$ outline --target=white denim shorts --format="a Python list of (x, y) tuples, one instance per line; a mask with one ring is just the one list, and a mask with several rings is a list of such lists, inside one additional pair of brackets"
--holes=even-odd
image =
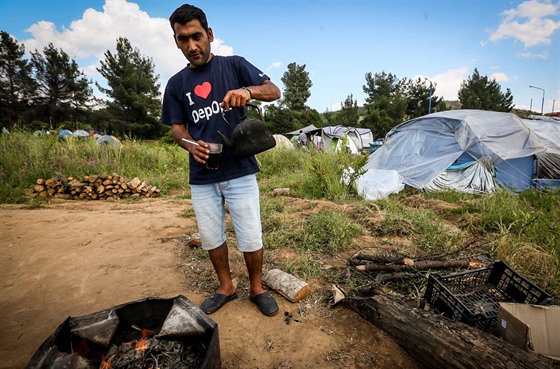
[(226, 213), (225, 204), (229, 212), (236, 236), (238, 249), (242, 252), (254, 252), (262, 248), (262, 230), (260, 213), (259, 190), (255, 174), (227, 181), (205, 185), (191, 185), (191, 198), (197, 221), (203, 250), (211, 250), (220, 246), (226, 241), (226, 224), (225, 219)]

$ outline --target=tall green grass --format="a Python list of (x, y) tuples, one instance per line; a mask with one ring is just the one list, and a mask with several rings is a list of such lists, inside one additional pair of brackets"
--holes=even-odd
[[(399, 250), (412, 256), (432, 255), (459, 252), (469, 245), (478, 245), (476, 249), (468, 248), (469, 253), (483, 253), (491, 258), (503, 260), (560, 299), (560, 194), (529, 191), (518, 194), (500, 191), (490, 195), (468, 195), (450, 191), (433, 194), (426, 194), (410, 189), (376, 202), (366, 201), (357, 195), (352, 181), (361, 171), (367, 157), (342, 153), (296, 150), (274, 149), (257, 155), (262, 170), (258, 175), (261, 192), (261, 209), (265, 243), (268, 248), (292, 247), (300, 256), (284, 266), (306, 275), (316, 275), (322, 257), (336, 254), (353, 246), (352, 240), (365, 232), (387, 244), (403, 238), (411, 248)], [(31, 201), (26, 195), (38, 178), (49, 178), (60, 175), (79, 178), (88, 175), (116, 173), (130, 179), (137, 177), (159, 188), (163, 196), (173, 192), (188, 193), (188, 154), (175, 144), (159, 142), (124, 141), (122, 148), (96, 144), (94, 140), (82, 139), (61, 140), (56, 136), (35, 137), (27, 132), (15, 132), (8, 135), (0, 135), (0, 203), (25, 203)], [(291, 198), (270, 196), (272, 189), (284, 187), (290, 188)], [(314, 207), (323, 200), (329, 200), (339, 205), (320, 210)], [(349, 183), (340, 180), (349, 166), (355, 169)], [(293, 197), (307, 200), (295, 204)]]
[(60, 139), (56, 134), (36, 137), (26, 132), (15, 132), (0, 135), (0, 146), (2, 153), (0, 160), (0, 203), (19, 203), (27, 201), (25, 193), (32, 188), (38, 178), (46, 179), (61, 175), (81, 178), (86, 175), (107, 174), (116, 173), (128, 179), (136, 177), (158, 187), (164, 195), (173, 189), (183, 189), (187, 187), (188, 171), (188, 154), (176, 145), (162, 144), (155, 142), (148, 143), (131, 140), (125, 142), (120, 149), (107, 144), (98, 145), (94, 138), (78, 138)]

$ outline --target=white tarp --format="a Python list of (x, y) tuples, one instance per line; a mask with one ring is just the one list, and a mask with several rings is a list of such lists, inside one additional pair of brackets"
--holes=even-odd
[(367, 200), (378, 200), (386, 198), (391, 194), (400, 192), (404, 189), (403, 178), (396, 170), (385, 170), (369, 169), (361, 176), (356, 180), (357, 192)]

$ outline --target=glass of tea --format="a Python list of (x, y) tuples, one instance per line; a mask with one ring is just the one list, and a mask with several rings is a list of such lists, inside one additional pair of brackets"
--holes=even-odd
[(209, 147), (208, 148), (210, 152), (209, 157), (206, 161), (206, 168), (209, 169), (214, 169), (214, 170), (218, 169), (219, 164), (219, 160), (222, 150), (222, 144), (218, 143), (208, 143)]

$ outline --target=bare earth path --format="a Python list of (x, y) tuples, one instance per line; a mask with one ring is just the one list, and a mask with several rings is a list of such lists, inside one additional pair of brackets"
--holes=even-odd
[[(19, 205), (0, 205), (0, 368), (23, 368), (42, 342), (69, 316), (85, 315), (120, 304), (148, 297), (173, 297), (182, 294), (198, 306), (211, 291), (193, 292), (188, 288), (200, 275), (193, 266), (192, 274), (184, 266), (184, 247), (176, 240), (195, 228), (194, 218), (181, 217), (181, 211), (190, 208), (190, 200), (167, 198), (131, 202), (78, 201), (54, 202), (35, 209)], [(315, 294), (299, 304), (294, 304), (274, 293), (280, 306), (280, 314), (268, 319), (259, 312), (242, 292), (239, 298), (211, 316), (219, 325), (222, 368), (418, 368), (413, 360), (381, 331), (343, 307), (330, 307)], [(283, 312), (291, 312), (295, 320), (286, 325)], [(211, 268), (208, 260), (201, 260), (197, 268)]]

